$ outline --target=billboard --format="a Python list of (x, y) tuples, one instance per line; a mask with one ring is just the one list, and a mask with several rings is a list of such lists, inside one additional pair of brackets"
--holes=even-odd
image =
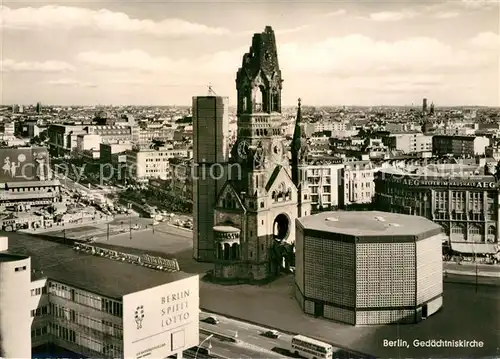
[(134, 293), (123, 296), (123, 329), (124, 357), (137, 359), (142, 358), (165, 358), (173, 354), (181, 352), (199, 344), (199, 279), (198, 274), (190, 277)]
[(0, 164), (1, 168), (0, 173), (0, 183), (46, 180), (49, 172), (49, 156), (46, 148), (42, 147), (30, 147), (28, 148), (0, 148)]

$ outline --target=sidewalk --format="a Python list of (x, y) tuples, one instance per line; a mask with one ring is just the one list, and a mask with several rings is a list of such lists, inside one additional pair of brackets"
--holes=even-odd
[(167, 223), (168, 226), (178, 229), (183, 230), (188, 232), (192, 232), (192, 230), (187, 228), (181, 227), (183, 226), (179, 226), (169, 223)]
[(448, 274), (452, 274), (468, 276), (475, 276), (477, 273), (477, 276), (483, 277), (487, 277), (500, 278), (500, 273), (494, 272), (490, 272), (480, 271), (476, 272), (475, 270), (468, 271), (448, 270), (444, 269), (444, 275)]
[(444, 267), (455, 267), (453, 266), (460, 267), (476, 267), (486, 269), (491, 269), (488, 271), (500, 271), (500, 265), (498, 264), (491, 264), (479, 263), (462, 261), (459, 265), (457, 262), (448, 261), (444, 261), (443, 263)]
[(443, 262), (443, 272), (445, 273), (468, 276), (475, 276), (475, 275), (487, 277), (500, 278), (500, 266), (481, 263), (463, 263), (459, 264), (452, 262)]
[(89, 226), (96, 226), (109, 223), (115, 219), (102, 219), (100, 220), (92, 221), (72, 224), (58, 225), (46, 228), (30, 229), (25, 229), (16, 231), (20, 233), (35, 234), (55, 232), (59, 232), (66, 229), (67, 230)]

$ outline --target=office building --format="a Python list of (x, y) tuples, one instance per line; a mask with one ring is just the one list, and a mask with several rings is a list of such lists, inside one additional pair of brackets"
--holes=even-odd
[[(47, 132), (49, 140), (49, 149), (52, 155), (57, 157), (59, 156), (70, 155), (72, 151), (76, 151), (80, 147), (90, 147), (99, 150), (99, 145), (91, 145), (96, 142), (99, 135), (101, 143), (115, 143), (119, 141), (130, 142), (136, 137), (137, 127), (128, 125), (119, 126), (105, 125), (100, 126), (94, 125), (83, 125), (51, 124), (48, 128)], [(87, 135), (91, 135), (88, 141), (85, 139)], [(89, 142), (88, 146), (85, 142)]]
[(296, 297), (304, 313), (354, 325), (370, 325), (396, 323), (415, 323), (433, 314), (442, 307), (443, 273), (441, 242), (445, 236), (440, 226), (422, 217), (369, 211), (358, 212), (326, 212), (297, 219), (296, 224), (296, 258), (295, 287)]
[(149, 179), (157, 178), (162, 179), (166, 179), (170, 177), (171, 173), (169, 161), (174, 158), (190, 158), (191, 154), (191, 150), (185, 149), (177, 149), (165, 147), (161, 147), (157, 149), (136, 147), (131, 150), (125, 152), (127, 164), (127, 175), (129, 180), (141, 183), (147, 183)]
[(477, 166), (463, 166), (455, 165), (432, 165), (417, 172), (390, 168), (381, 170), (376, 174), (374, 206), (377, 210), (421, 216), (433, 221), (442, 226), (445, 232), (449, 236), (452, 249), (457, 252), (469, 255), (479, 254), (480, 255), (498, 253), (499, 223), (499, 191), (497, 179), (492, 175), (477, 173)]
[(477, 155), (485, 155), (485, 150), (490, 144), (490, 138), (471, 135), (434, 135), (432, 139), (432, 153), (436, 156), (452, 156), (457, 158), (461, 157), (464, 158), (473, 157)]
[[(228, 98), (217, 96), (199, 96), (193, 98), (192, 104), (193, 126), (193, 158), (192, 169), (187, 173), (192, 177), (193, 199), (193, 256), (196, 260), (210, 262), (214, 260), (214, 238), (213, 233), (214, 219), (213, 210), (216, 204), (217, 197), (226, 181), (229, 158), (229, 125)], [(186, 182), (185, 178), (175, 178), (175, 183)]]
[(199, 343), (199, 277), (179, 271), (175, 261), (144, 255), (122, 253), (115, 250), (79, 244), (73, 247), (24, 235), (12, 234), (9, 238), (0, 236), (0, 327), (2, 359), (32, 358), (32, 354), (42, 353), (50, 345), (83, 357), (104, 358), (133, 358), (145, 354), (153, 358), (164, 358), (172, 354), (177, 354)]
[[(170, 175), (169, 180), (171, 193), (184, 199), (188, 202), (192, 203), (194, 198), (193, 191), (193, 183), (195, 179), (192, 173), (194, 169), (193, 159), (178, 158), (174, 158), (169, 161), (170, 163)], [(204, 216), (200, 214), (200, 219)]]

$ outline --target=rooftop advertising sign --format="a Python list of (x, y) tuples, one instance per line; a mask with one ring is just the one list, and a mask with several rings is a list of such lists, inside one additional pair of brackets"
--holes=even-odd
[(494, 181), (474, 180), (470, 179), (448, 179), (450, 180), (442, 179), (410, 179), (404, 178), (406, 179), (391, 179), (391, 181), (396, 183), (400, 183), (407, 186), (417, 187), (421, 186), (444, 187), (467, 187), (487, 189), (493, 189), (497, 188), (497, 183)]
[(199, 344), (199, 276), (190, 277), (135, 293), (129, 294), (123, 297), (123, 327), (124, 357), (137, 359), (144, 358), (165, 358), (173, 354), (179, 353), (189, 348)]
[(1, 168), (0, 173), (0, 183), (16, 182), (37, 181), (47, 176), (49, 168), (49, 157), (46, 148), (0, 148), (0, 164)]

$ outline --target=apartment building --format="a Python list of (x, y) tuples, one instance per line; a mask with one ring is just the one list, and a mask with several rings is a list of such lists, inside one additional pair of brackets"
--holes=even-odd
[(101, 141), (102, 143), (102, 139), (100, 135), (96, 134), (79, 134), (77, 137), (77, 150), (78, 152), (89, 151), (95, 151), (99, 152), (100, 146)]
[(493, 145), (485, 147), (485, 157), (493, 158), (494, 160), (499, 161), (500, 159), (500, 146), (498, 143)]
[(169, 178), (170, 180), (172, 193), (187, 200), (192, 203), (193, 199), (195, 178), (194, 174), (196, 171), (196, 166), (193, 161), (193, 159), (181, 158), (173, 158), (169, 160), (170, 166), (170, 173)]
[(58, 157), (60, 156), (69, 155), (72, 151), (77, 149), (78, 135), (88, 133), (83, 125), (52, 124), (48, 128), (49, 150), (52, 156)]
[(434, 135), (432, 141), (432, 149), (433, 155), (440, 156), (445, 156), (450, 155), (454, 157), (472, 157), (478, 155), (484, 155), (486, 147), (490, 146), (490, 139), (486, 137), (476, 136), (473, 135), (467, 136), (439, 135)]
[(341, 132), (347, 131), (349, 129), (349, 125), (348, 122), (342, 121), (319, 121), (314, 123), (314, 132), (318, 132), (331, 131), (332, 133)]
[(307, 177), (311, 193), (311, 203), (313, 211), (317, 211), (323, 209), (337, 208), (342, 201), (339, 200), (339, 189), (342, 185), (342, 174), (344, 166), (342, 159), (331, 157), (324, 157), (322, 158), (314, 158), (309, 162), (307, 172)]
[(383, 138), (383, 142), (389, 149), (401, 151), (405, 154), (419, 153), (424, 152), (428, 152), (432, 151), (432, 137), (419, 132), (407, 132), (405, 133), (396, 133)]
[(139, 130), (139, 134), (138, 143), (141, 144), (145, 144), (150, 143), (154, 140), (163, 141), (165, 142), (173, 140), (174, 136), (175, 129), (172, 127), (161, 126), (161, 127), (149, 127)]
[(366, 204), (371, 203), (375, 193), (374, 179), (379, 167), (369, 161), (354, 161), (345, 163), (342, 177), (343, 181), (343, 190), (341, 194), (343, 201), (342, 205), (346, 206), (353, 204)]
[(100, 135), (102, 142), (107, 143), (113, 143), (117, 141), (133, 141), (133, 132), (134, 126), (122, 125), (115, 126), (88, 126), (86, 129), (87, 133), (91, 134)]

